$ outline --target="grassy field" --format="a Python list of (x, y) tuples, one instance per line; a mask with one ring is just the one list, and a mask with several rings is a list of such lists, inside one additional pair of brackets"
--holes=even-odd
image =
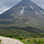
[(13, 29), (0, 29), (0, 36), (3, 36), (12, 38), (17, 39), (25, 44), (44, 44), (44, 33), (31, 33), (23, 30)]
[[(21, 37), (17, 37), (13, 39), (16, 39), (24, 43), (25, 44), (44, 44), (44, 38), (33, 38), (21, 39)], [(0, 39), (0, 44), (1, 44), (1, 40)]]
[(0, 44), (1, 44), (1, 38), (0, 40)]
[(44, 38), (29, 38), (31, 39), (23, 40), (19, 40), (25, 44), (44, 44)]

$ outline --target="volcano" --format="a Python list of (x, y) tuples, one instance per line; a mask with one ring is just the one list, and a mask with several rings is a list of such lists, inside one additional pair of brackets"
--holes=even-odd
[(7, 27), (5, 26), (9, 27), (13, 26), (20, 27), (32, 27), (37, 29), (44, 30), (44, 9), (43, 9), (34, 3), (30, 0), (23, 0), (16, 5), (11, 8), (0, 15), (0, 25), (4, 27), (4, 26)]

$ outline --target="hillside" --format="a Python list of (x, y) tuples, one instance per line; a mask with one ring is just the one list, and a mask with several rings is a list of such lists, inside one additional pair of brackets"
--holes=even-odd
[[(44, 44), (44, 9), (43, 9), (36, 4), (30, 0), (22, 0), (22, 1), (12, 7), (8, 10), (1, 14), (0, 15), (0, 40), (1, 44), (24, 44), (22, 43), (27, 44)], [(5, 37), (2, 37), (3, 36)], [(8, 37), (10, 38), (7, 38)], [(13, 39), (12, 40), (12, 38), (13, 38)], [(17, 39), (17, 40), (16, 41), (16, 39)], [(1, 42), (1, 40), (2, 40), (2, 41)], [(21, 41), (21, 42), (20, 43), (20, 41)]]
[[(0, 15), (0, 27), (21, 27), (22, 28), (31, 27), (30, 31), (32, 29), (33, 31), (33, 27), (35, 31), (36, 29), (40, 31), (44, 32), (44, 9), (43, 9), (31, 1), (29, 0), (23, 0), (16, 5), (11, 8)], [(29, 32), (29, 29), (25, 29), (28, 30)]]
[[(44, 44), (44, 33), (31, 33), (20, 29), (19, 31), (18, 29), (0, 29), (0, 36), (10, 37), (11, 38), (17, 39), (24, 43), (24, 44)], [(3, 43), (6, 43), (6, 44), (8, 43), (8, 44), (10, 43), (13, 44), (15, 42), (16, 43), (17, 41), (15, 41), (13, 39), (12, 40), (8, 38), (3, 38), (1, 37), (0, 39), (3, 40), (4, 40)], [(12, 43), (11, 41), (13, 41)], [(8, 42), (8, 41), (10, 41)], [(6, 41), (5, 41), (6, 40)], [(20, 43), (19, 44), (20, 44)]]

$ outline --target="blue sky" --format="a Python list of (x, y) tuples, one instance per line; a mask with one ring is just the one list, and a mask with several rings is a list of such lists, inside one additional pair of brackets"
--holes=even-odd
[[(0, 0), (0, 14), (7, 10), (21, 1), (22, 0)], [(42, 8), (44, 9), (44, 0), (30, 0), (32, 1), (38, 5)]]

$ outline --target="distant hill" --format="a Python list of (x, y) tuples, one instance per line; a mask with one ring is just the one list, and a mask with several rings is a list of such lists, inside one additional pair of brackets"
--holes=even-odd
[[(40, 31), (44, 31), (44, 9), (43, 9), (31, 1), (29, 0), (23, 0), (16, 5), (11, 8), (2, 14), (0, 16), (0, 27), (14, 27), (12, 26), (17, 27), (22, 27), (20, 28), (25, 27), (30, 27), (36, 29), (38, 29)], [(25, 30), (26, 30), (26, 29), (25, 28)], [(29, 29), (28, 28), (28, 30), (29, 30)], [(30, 28), (30, 30), (31, 30), (31, 29)]]

